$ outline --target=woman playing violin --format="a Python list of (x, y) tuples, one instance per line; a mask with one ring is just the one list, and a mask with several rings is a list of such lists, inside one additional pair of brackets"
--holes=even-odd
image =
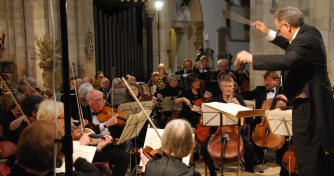
[[(137, 84), (133, 82), (130, 82), (129, 85), (132, 90), (137, 98), (138, 98), (139, 101), (147, 101), (144, 96), (142, 88)], [(124, 93), (124, 97), (122, 103), (136, 102), (135, 101), (135, 99), (129, 91), (127, 88)]]
[[(232, 94), (234, 87), (234, 81), (232, 77), (228, 75), (224, 75), (220, 80), (219, 85), (222, 92), (222, 94), (208, 101), (209, 102), (216, 102), (227, 103), (232, 102), (230, 103), (238, 104), (243, 106), (247, 106), (246, 105), (243, 100), (239, 97)], [(242, 138), (244, 143), (245, 153), (244, 157), (246, 170), (249, 172), (254, 172), (253, 167), (253, 160), (255, 159), (253, 147), (250, 141), (244, 133), (242, 133)], [(210, 173), (211, 176), (215, 176), (216, 174), (214, 167), (213, 161), (211, 158), (210, 154), (208, 153), (207, 146), (211, 137), (210, 135), (201, 145), (201, 153), (205, 162), (207, 165), (209, 169)], [(217, 127), (211, 127), (210, 132), (210, 134), (213, 134), (217, 131)]]

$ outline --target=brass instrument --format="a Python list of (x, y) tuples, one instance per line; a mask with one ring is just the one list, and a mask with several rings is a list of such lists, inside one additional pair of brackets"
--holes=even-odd
[(158, 87), (159, 90), (165, 88), (165, 84), (163, 78), (164, 80), (165, 75), (161, 76), (159, 75), (157, 76), (156, 77), (156, 83)]

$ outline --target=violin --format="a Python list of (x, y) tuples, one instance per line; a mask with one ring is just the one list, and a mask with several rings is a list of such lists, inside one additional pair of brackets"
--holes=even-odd
[(121, 112), (114, 112), (114, 109), (110, 107), (106, 106), (105, 106), (100, 113), (97, 114), (97, 118), (101, 123), (105, 122), (115, 115), (115, 114), (119, 115), (117, 117), (117, 124), (115, 125), (120, 126), (124, 125), (127, 120), (127, 117), (125, 113)]
[[(142, 148), (143, 152), (145, 152), (149, 157), (154, 158), (155, 158), (155, 159), (163, 157), (164, 155), (163, 151), (161, 149), (157, 149), (155, 150), (152, 148), (148, 146), (144, 146), (146, 147), (143, 150)], [(133, 148), (130, 152), (131, 155), (138, 154), (139, 154), (139, 150), (136, 146), (135, 148)]]
[[(196, 138), (200, 145), (205, 139), (207, 139), (210, 135), (209, 131), (210, 127), (201, 127), (202, 121), (202, 116), (200, 116), (198, 120), (196, 131)], [(201, 98), (199, 99), (198, 99), (194, 102), (195, 103), (193, 104), (198, 106), (202, 104), (203, 103), (203, 99)], [(204, 100), (207, 101), (211, 99), (207, 98)]]
[[(207, 148), (212, 160), (218, 163), (221, 163), (222, 159), (221, 154), (222, 156), (222, 150), (221, 145), (222, 147), (222, 142), (225, 143), (224, 151), (223, 155), (224, 159), (224, 163), (228, 164), (230, 163), (234, 163), (238, 161), (238, 127), (236, 126), (229, 126), (227, 127), (218, 127), (218, 128), (215, 134), (209, 140)], [(241, 159), (244, 155), (245, 150), (244, 147), (242, 137), (240, 135), (240, 153)], [(225, 140), (226, 141), (222, 141), (222, 137), (220, 136), (223, 136), (223, 140)]]
[[(73, 131), (72, 132), (72, 137), (73, 141), (79, 141), (83, 134), (81, 129), (77, 129)], [(99, 141), (95, 138), (90, 138), (90, 144), (88, 145), (92, 146), (96, 145), (98, 142)], [(84, 133), (88, 133), (93, 132), (94, 135), (96, 133), (92, 130), (88, 128), (84, 128)]]

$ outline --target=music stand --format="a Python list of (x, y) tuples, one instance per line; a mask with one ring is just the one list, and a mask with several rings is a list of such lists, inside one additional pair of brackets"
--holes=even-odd
[(292, 126), (292, 110), (281, 111), (273, 110), (268, 110), (266, 111), (266, 115), (269, 125), (269, 127), (273, 134), (278, 135), (289, 136), (290, 140), (289, 141), (289, 175), (291, 175), (290, 162), (290, 145), (292, 135), (293, 137)]
[[(237, 175), (239, 176), (240, 160), (240, 136), (241, 118), (263, 115), (265, 114), (265, 110), (253, 110), (249, 108), (239, 105), (231, 103), (222, 103), (214, 102), (212, 103), (203, 103), (202, 106), (202, 122), (203, 126), (221, 126), (219, 127), (228, 126), (233, 126), (237, 125), (238, 127), (238, 144)], [(223, 142), (221, 144), (221, 175), (223, 175), (225, 145), (223, 145)], [(221, 137), (222, 141), (226, 141), (226, 137), (224, 139), (221, 132)]]
[[(0, 74), (3, 75), (3, 73), (12, 73), (15, 65), (16, 64), (11, 61), (0, 61)], [(1, 94), (3, 94), (4, 90), (4, 88), (3, 86)], [(10, 81), (10, 85), (13, 86), (11, 82)], [(1, 77), (4, 78), (4, 76)], [(4, 81), (6, 81), (5, 78)]]
[(127, 88), (115, 88), (117, 89), (112, 88), (112, 91), (114, 91), (114, 105), (120, 105), (122, 102), (124, 97), (124, 93), (126, 89)]
[(182, 110), (182, 104), (177, 104), (179, 105), (174, 104), (174, 100), (178, 97), (174, 96), (167, 96), (169, 97), (165, 97), (162, 101), (163, 105), (162, 103), (162, 109), (164, 109), (159, 112), (163, 112), (168, 111), (178, 110)]
[[(119, 112), (123, 112), (128, 116), (133, 115), (131, 114), (136, 114), (140, 112), (141, 112), (141, 108), (139, 106), (136, 102), (132, 102), (130, 103), (124, 103), (119, 106), (118, 109)], [(151, 110), (152, 106), (152, 101), (143, 101), (145, 102), (140, 102), (142, 106), (143, 106), (145, 110)]]

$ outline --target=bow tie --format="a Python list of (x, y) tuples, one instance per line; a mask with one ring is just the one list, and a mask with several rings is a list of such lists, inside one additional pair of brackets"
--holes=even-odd
[(92, 111), (92, 115), (97, 115), (99, 113), (93, 112)]
[(266, 93), (273, 92), (275, 92), (274, 89), (270, 89), (272, 90), (266, 90)]

